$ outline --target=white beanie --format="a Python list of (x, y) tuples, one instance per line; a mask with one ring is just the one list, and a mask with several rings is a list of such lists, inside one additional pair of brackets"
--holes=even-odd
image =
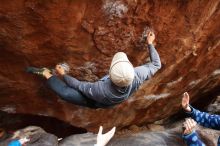
[(114, 56), (111, 63), (110, 70), (109, 72), (111, 81), (116, 85), (120, 87), (124, 87), (129, 86), (132, 82), (134, 78), (134, 70), (133, 66), (128, 59), (126, 54), (123, 52), (119, 52), (114, 55)]

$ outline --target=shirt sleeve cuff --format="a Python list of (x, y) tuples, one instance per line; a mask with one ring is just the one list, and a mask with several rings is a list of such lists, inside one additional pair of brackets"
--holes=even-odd
[(192, 115), (195, 110), (194, 109), (191, 105), (188, 106), (191, 108), (191, 112), (186, 112), (187, 114)]
[(154, 47), (154, 45), (152, 44), (148, 44), (148, 47)]
[(194, 136), (194, 135), (197, 136), (195, 130), (193, 132), (187, 135), (183, 135), (182, 137), (186, 140), (187, 140)]

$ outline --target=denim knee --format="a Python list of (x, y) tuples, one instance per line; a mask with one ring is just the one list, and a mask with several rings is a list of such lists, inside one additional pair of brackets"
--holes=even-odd
[(68, 98), (70, 98), (72, 94), (68, 91), (64, 90), (63, 89), (61, 93), (60, 91), (60, 96), (65, 99)]

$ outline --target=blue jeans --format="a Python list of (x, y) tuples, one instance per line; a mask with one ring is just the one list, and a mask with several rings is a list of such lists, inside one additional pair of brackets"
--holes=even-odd
[(70, 87), (63, 81), (56, 76), (51, 76), (47, 81), (48, 84), (51, 89), (62, 98), (62, 99), (77, 105), (93, 108), (105, 108), (106, 106), (99, 103), (93, 100), (88, 98), (79, 91), (75, 89)]

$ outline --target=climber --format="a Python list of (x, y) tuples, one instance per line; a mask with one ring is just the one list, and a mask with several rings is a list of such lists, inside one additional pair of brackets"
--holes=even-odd
[[(220, 115), (211, 115), (207, 113), (203, 112), (200, 111), (194, 108), (190, 105), (189, 104), (189, 96), (187, 92), (185, 92), (182, 99), (182, 106), (183, 108), (190, 117), (194, 119), (187, 119), (184, 123), (183, 138), (185, 142), (186, 142), (188, 146), (194, 146), (192, 145), (199, 146), (205, 146), (205, 145), (201, 140), (194, 129), (196, 126), (196, 122), (201, 125), (205, 127), (214, 129), (219, 130), (220, 130)], [(218, 146), (220, 146), (220, 136), (218, 139)]]
[(119, 52), (115, 54), (112, 60), (109, 72), (109, 75), (104, 76), (102, 79), (94, 83), (90, 82), (80, 81), (73, 77), (67, 75), (70, 69), (67, 63), (63, 63), (57, 64), (55, 68), (57, 74), (63, 77), (64, 81), (63, 81), (56, 76), (52, 74), (50, 70), (46, 68), (42, 68), (28, 67), (27, 72), (35, 74), (41, 75), (47, 79), (47, 82), (50, 88), (54, 91), (63, 99), (75, 104), (92, 108), (104, 108), (113, 106), (122, 102), (128, 98), (133, 92), (137, 90), (140, 85), (146, 80), (150, 79), (161, 67), (161, 64), (159, 56), (155, 48), (154, 47), (153, 43), (155, 36), (153, 32), (149, 32), (147, 36), (147, 40), (151, 62), (144, 64), (144, 65), (133, 68), (133, 66), (128, 59), (126, 54), (122, 52)]

